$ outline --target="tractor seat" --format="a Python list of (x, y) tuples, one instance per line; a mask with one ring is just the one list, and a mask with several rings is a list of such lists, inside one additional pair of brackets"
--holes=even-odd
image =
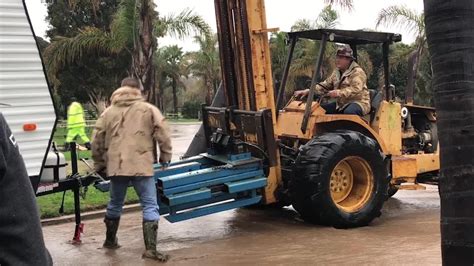
[(370, 119), (369, 122), (372, 123), (374, 119), (381, 102), (382, 102), (383, 96), (381, 92), (377, 90), (375, 90), (369, 89), (369, 91), (371, 107), (370, 111), (368, 115), (370, 115)]

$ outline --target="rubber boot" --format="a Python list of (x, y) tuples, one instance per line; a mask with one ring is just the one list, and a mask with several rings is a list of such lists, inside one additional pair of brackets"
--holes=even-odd
[(104, 222), (106, 226), (106, 239), (103, 244), (104, 249), (105, 248), (112, 249), (116, 249), (120, 247), (120, 245), (118, 245), (118, 239), (116, 236), (119, 225), (120, 218), (112, 219), (105, 217)]
[(157, 237), (158, 225), (158, 221), (153, 221), (149, 222), (145, 221), (143, 223), (143, 233), (146, 250), (143, 254), (141, 258), (147, 258), (155, 260), (162, 262), (165, 262), (169, 259), (169, 255), (160, 252), (156, 250)]

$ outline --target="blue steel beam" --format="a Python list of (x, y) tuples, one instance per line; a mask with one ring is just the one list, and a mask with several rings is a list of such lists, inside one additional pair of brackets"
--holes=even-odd
[(158, 178), (158, 184), (161, 188), (165, 189), (194, 183), (217, 178), (244, 173), (250, 171), (256, 170), (260, 168), (260, 163), (251, 163), (238, 167), (233, 167), (228, 165), (197, 170), (186, 173), (179, 174), (175, 175)]
[(202, 189), (185, 192), (172, 195), (173, 196), (166, 197), (168, 202), (167, 202), (170, 207), (181, 204), (197, 201), (199, 200), (210, 199), (212, 196), (211, 190), (207, 188), (202, 188)]
[[(175, 206), (169, 207), (169, 212), (170, 214), (174, 214), (177, 212), (185, 210), (199, 207), (220, 202), (234, 199), (238, 197), (237, 194), (224, 193), (220, 192), (221, 193), (213, 193), (213, 197), (209, 199), (194, 201), (196, 202), (191, 202), (177, 205)], [(167, 205), (162, 204), (166, 207)]]
[(243, 164), (247, 164), (253, 162), (261, 162), (261, 159), (256, 158), (252, 157), (250, 153), (236, 154), (232, 155), (228, 154), (220, 154), (216, 155), (208, 154), (207, 153), (202, 155), (205, 157), (211, 159), (215, 161), (234, 166), (238, 166)]
[(204, 181), (176, 187), (163, 190), (163, 195), (168, 196), (173, 194), (182, 192), (189, 191), (203, 187), (207, 187), (233, 181), (245, 179), (255, 177), (259, 177), (264, 175), (263, 170), (255, 170), (240, 174), (227, 176), (219, 178)]
[(155, 179), (162, 177), (174, 175), (193, 171), (198, 170), (202, 168), (202, 164), (198, 162), (188, 162), (188, 163), (176, 165), (171, 166), (163, 170), (155, 170), (155, 171), (154, 175)]
[[(196, 156), (190, 157), (182, 160), (174, 161), (169, 164), (169, 167), (178, 165), (185, 164), (191, 162), (197, 162), (203, 164), (204, 164), (209, 161), (209, 159), (202, 155), (198, 155)], [(159, 164), (154, 164), (154, 168), (155, 170), (159, 170), (161, 168), (161, 164), (157, 163)]]
[(253, 198), (240, 199), (233, 201), (215, 205), (207, 206), (176, 214), (164, 217), (168, 220), (173, 223), (194, 218), (215, 213), (233, 209), (255, 204), (261, 201), (261, 195)]
[(233, 182), (225, 183), (229, 193), (235, 193), (264, 187), (267, 183), (267, 179), (262, 177), (260, 178), (255, 178), (249, 179)]

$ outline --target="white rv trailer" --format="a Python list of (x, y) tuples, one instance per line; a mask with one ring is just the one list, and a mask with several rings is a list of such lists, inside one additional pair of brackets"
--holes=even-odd
[(27, 171), (34, 185), (38, 183), (45, 157), (49, 146), (56, 120), (56, 114), (46, 78), (45, 71), (31, 24), (28, 15), (24, 1), (20, 0), (1, 0), (0, 5), (0, 111), (5, 117), (15, 137), (26, 165)]
[(72, 174), (66, 177), (64, 156), (56, 151), (48, 153), (52, 140), (54, 128), (57, 122), (57, 118), (44, 66), (24, 0), (0, 0), (0, 112), (4, 115), (18, 145), (37, 196), (41, 196), (71, 190), (74, 198), (75, 227), (73, 243), (80, 243), (83, 226), (80, 213), (80, 200), (81, 188), (85, 192), (85, 188), (102, 178), (93, 173), (81, 176), (77, 172), (77, 155), (75, 145), (71, 145), (71, 156)]

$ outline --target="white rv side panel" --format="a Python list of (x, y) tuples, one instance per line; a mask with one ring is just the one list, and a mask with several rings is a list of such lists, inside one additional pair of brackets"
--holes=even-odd
[[(1, 0), (0, 5), (0, 110), (4, 115), (15, 136), (30, 176), (36, 176), (40, 174), (43, 160), (48, 149), (49, 142), (56, 118), (55, 112), (51, 98), (38, 48), (26, 14), (22, 0)], [(35, 131), (24, 131), (24, 124), (35, 124), (37, 127)]]

